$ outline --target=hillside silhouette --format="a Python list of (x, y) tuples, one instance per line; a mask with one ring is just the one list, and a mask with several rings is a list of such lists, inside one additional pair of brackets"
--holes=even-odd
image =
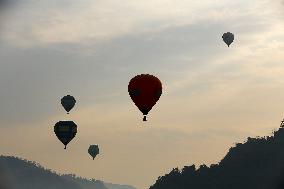
[(111, 188), (105, 186), (104, 182), (95, 179), (89, 180), (84, 178), (78, 177), (73, 174), (66, 174), (60, 175), (50, 169), (46, 169), (39, 164), (35, 162), (26, 160), (11, 156), (0, 156), (0, 189), (134, 189), (136, 189), (132, 187), (127, 185), (119, 185), (106, 183), (106, 185), (111, 185)]
[(217, 164), (213, 164), (208, 167), (206, 165), (202, 165), (197, 169), (194, 165), (186, 166), (181, 170), (175, 168), (169, 173), (164, 176), (158, 178), (157, 182), (149, 189), (227, 189), (284, 189), (284, 119), (278, 131), (273, 132), (273, 136), (253, 138), (248, 137), (247, 141), (244, 143), (237, 143), (235, 147), (232, 147), (224, 158)]

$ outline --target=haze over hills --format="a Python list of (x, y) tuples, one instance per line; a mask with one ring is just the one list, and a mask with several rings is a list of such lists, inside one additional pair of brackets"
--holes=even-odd
[(0, 156), (0, 189), (38, 189), (36, 188), (45, 189), (54, 189), (58, 188), (63, 189), (135, 189), (134, 187), (126, 185), (119, 185), (107, 183), (106, 184), (102, 181), (93, 179), (89, 180), (84, 178), (78, 177), (74, 174), (60, 175), (49, 169), (45, 169), (38, 163), (10, 156)]
[(224, 158), (217, 164), (213, 164), (209, 167), (202, 165), (196, 170), (195, 165), (185, 166), (181, 171), (177, 168), (173, 169), (170, 173), (158, 178), (157, 182), (149, 189), (190, 189), (188, 188), (197, 189), (229, 189), (284, 189), (284, 122), (283, 120), (280, 129), (274, 132), (273, 136), (254, 138), (249, 137), (245, 143), (237, 143), (235, 147), (232, 147)]
[(104, 185), (109, 189), (136, 189), (132, 186), (126, 185), (121, 185), (109, 183), (104, 182)]

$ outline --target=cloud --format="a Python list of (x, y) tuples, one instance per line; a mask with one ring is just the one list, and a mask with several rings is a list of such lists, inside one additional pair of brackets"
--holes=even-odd
[[(7, 15), (11, 21), (5, 23), (5, 28), (0, 47), (1, 62), (0, 67), (0, 92), (1, 153), (15, 154), (37, 161), (60, 172), (74, 172), (84, 176), (107, 180), (120, 183), (130, 183), (144, 188), (152, 183), (157, 176), (167, 172), (173, 167), (194, 163), (216, 163), (233, 143), (238, 141), (242, 142), (247, 136), (267, 134), (272, 129), (277, 127), (283, 111), (281, 103), (284, 95), (282, 78), (283, 68), (283, 27), (277, 13), (274, 15), (272, 6), (266, 6), (267, 1), (240, 1), (236, 2), (218, 1), (203, 2), (191, 1), (155, 1), (150, 2), (134, 1), (117, 2), (109, 0), (105, 1), (69, 1), (34, 1), (34, 3), (21, 4), (21, 8)], [(127, 92), (127, 85), (131, 77), (141, 73), (150, 73), (158, 76), (163, 83), (164, 92), (160, 100), (150, 113), (147, 124), (141, 121), (142, 116), (130, 99)], [(62, 119), (72, 119), (78, 124), (79, 130), (78, 135), (71, 144), (68, 153), (62, 152), (62, 146), (52, 132), (53, 124)], [(96, 169), (90, 169), (89, 158), (86, 149), (91, 142), (101, 144), (102, 153), (95, 165)], [(60, 97), (69, 93), (76, 97), (77, 104), (69, 117), (60, 105)], [(236, 39), (230, 48), (226, 47), (221, 38), (222, 34), (227, 31), (231, 31), (236, 34)], [(77, 160), (84, 163), (74, 165)], [(145, 170), (138, 173), (138, 169)], [(126, 170), (121, 174), (122, 168)]]
[(4, 9), (7, 3), (7, 0), (0, 0), (0, 6), (1, 10), (3, 7)]
[(135, 33), (139, 35), (144, 33), (163, 30), (163, 29), (181, 25), (189, 25), (191, 24), (200, 25), (199, 21), (222, 22), (226, 21), (231, 24), (234, 20), (238, 19), (239, 15), (243, 15), (250, 11), (245, 5), (247, 2), (241, 1), (237, 3), (229, 3), (224, 0), (219, 0), (218, 3), (209, 1), (198, 2), (181, 0), (177, 2), (172, 0), (163, 1), (157, 0), (149, 2), (131, 1), (127, 0), (122, 3), (113, 0), (101, 1), (95, 1), (86, 0), (78, 2), (74, 1), (63, 1), (59, 3), (53, 0), (48, 2), (35, 2), (30, 0), (24, 2), (18, 10), (13, 12), (8, 20), (7, 29), (5, 35), (5, 39), (18, 45), (27, 46), (38, 44), (63, 43), (87, 43), (91, 40), (96, 41), (107, 40)]
[[(259, 18), (255, 10), (244, 15), (239, 15), (233, 23), (243, 23), (234, 25), (237, 38), (230, 49), (226, 48), (221, 39), (222, 32), (228, 29), (228, 22), (209, 22), (205, 20), (195, 23), (169, 26), (160, 30), (143, 33), (133, 33), (96, 43), (96, 40), (89, 40), (88, 44), (83, 42), (69, 43), (58, 43), (41, 46), (36, 46), (26, 49), (18, 48), (2, 43), (1, 54), (2, 59), (0, 87), (4, 89), (1, 94), (2, 106), (0, 117), (3, 123), (8, 124), (34, 121), (58, 114), (63, 113), (59, 103), (60, 96), (72, 93), (78, 100), (77, 112), (83, 107), (110, 102), (114, 103), (118, 99), (122, 99), (119, 105), (130, 102), (126, 90), (129, 79), (136, 74), (145, 73), (151, 73), (160, 77), (164, 86), (164, 94), (161, 101), (169, 96), (162, 104), (175, 98), (198, 98), (200, 94), (203, 98), (215, 101), (207, 94), (214, 94), (230, 101), (246, 86), (253, 85), (261, 81), (272, 82), (278, 82), (281, 75), (281, 54), (282, 40), (281, 27), (275, 22), (268, 22)], [(271, 55), (275, 57), (275, 61), (270, 62)], [(269, 52), (270, 56), (262, 56)], [(69, 4), (70, 9), (75, 5)], [(223, 95), (218, 91), (224, 91)], [(217, 102), (221, 103), (221, 98)]]

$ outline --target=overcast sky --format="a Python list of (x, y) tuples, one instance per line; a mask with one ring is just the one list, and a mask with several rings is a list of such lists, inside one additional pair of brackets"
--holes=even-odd
[[(283, 1), (277, 0), (201, 0), (153, 0), (149, 1), (135, 0), (51, 0), (47, 1), (27, 0), (14, 0), (14, 3), (1, 9), (0, 20), (0, 154), (20, 156), (37, 162), (60, 173), (74, 173), (83, 177), (99, 179), (115, 183), (130, 184), (140, 189), (148, 188), (158, 177), (168, 172), (173, 168), (193, 164), (204, 164), (218, 163), (234, 143), (243, 141), (250, 136), (261, 136), (270, 135), (273, 130), (278, 128), (280, 122), (284, 116), (284, 12)], [(163, 85), (163, 93), (159, 101), (149, 114), (147, 122), (142, 122), (142, 116), (129, 97), (127, 87), (129, 80), (136, 75), (142, 73), (153, 74), (159, 78)], [(68, 145), (67, 150), (63, 150), (64, 146), (58, 141), (53, 131), (53, 127), (56, 122), (65, 119), (74, 120), (78, 127), (77, 137)], [(61, 97), (71, 93), (78, 101), (70, 115), (66, 115), (60, 103)], [(87, 152), (89, 144), (99, 144), (101, 153), (93, 162)], [(228, 48), (222, 40), (222, 34), (229, 31), (235, 34), (235, 42)]]

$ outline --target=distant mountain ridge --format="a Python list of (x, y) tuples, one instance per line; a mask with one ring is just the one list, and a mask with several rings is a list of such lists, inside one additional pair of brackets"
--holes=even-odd
[(196, 170), (195, 165), (185, 166), (181, 171), (177, 168), (173, 169), (170, 173), (158, 178), (157, 182), (149, 189), (284, 189), (284, 124), (283, 120), (279, 130), (274, 132), (272, 136), (257, 138), (250, 138), (249, 136), (245, 143), (237, 143), (235, 147), (232, 147), (224, 158), (217, 164), (213, 164), (209, 167), (202, 165)]
[(121, 185), (109, 183), (104, 182), (104, 185), (109, 189), (136, 189), (132, 186), (126, 185)]
[[(60, 175), (53, 171), (52, 170), (43, 168), (41, 165), (35, 162), (26, 160), (11, 156), (0, 156), (0, 189), (135, 189), (134, 187), (126, 185), (119, 185), (106, 183), (106, 184), (102, 181), (93, 179), (91, 180), (75, 176), (74, 174), (70, 174)], [(107, 187), (106, 185), (110, 186), (112, 187)]]

